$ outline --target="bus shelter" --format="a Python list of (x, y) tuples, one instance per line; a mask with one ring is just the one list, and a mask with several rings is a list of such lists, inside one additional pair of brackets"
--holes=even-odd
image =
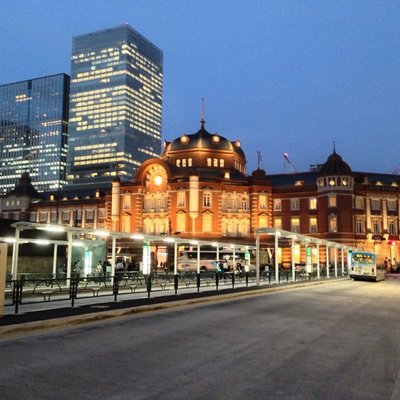
[[(234, 261), (239, 252), (255, 251), (256, 247), (254, 244), (249, 244), (230, 242), (211, 241), (165, 235), (153, 235), (141, 233), (133, 233), (119, 232), (97, 229), (45, 224), (23, 221), (12, 225), (15, 230), (15, 237), (0, 238), (0, 240), (12, 244), (11, 274), (13, 279), (17, 279), (19, 250), (20, 245), (26, 243), (33, 243), (39, 245), (54, 245), (53, 271), (55, 275), (57, 252), (57, 246), (66, 246), (66, 277), (68, 283), (73, 269), (73, 247), (80, 247), (89, 250), (96, 246), (103, 246), (107, 249), (107, 243), (111, 244), (111, 268), (110, 275), (115, 276), (116, 261), (118, 256), (118, 240), (131, 241), (135, 243), (140, 247), (142, 252), (141, 265), (141, 271), (146, 275), (150, 274), (152, 266), (150, 247), (155, 244), (166, 244), (173, 249), (173, 271), (176, 275), (178, 271), (178, 251), (181, 246), (189, 246), (196, 255), (197, 273), (200, 273), (202, 246), (215, 248), (215, 261), (220, 261), (220, 252), (230, 252)], [(43, 237), (27, 238), (24, 232), (34, 230), (46, 232)], [(64, 239), (51, 239), (51, 233), (64, 235)], [(245, 262), (251, 263), (248, 257)]]
[(321, 271), (320, 258), (321, 251), (325, 251), (327, 277), (329, 278), (330, 274), (329, 266), (330, 262), (330, 257), (329, 250), (333, 249), (334, 276), (338, 277), (338, 251), (341, 251), (341, 273), (343, 276), (345, 269), (345, 259), (347, 260), (348, 252), (356, 250), (356, 248), (331, 241), (291, 232), (276, 228), (268, 227), (264, 227), (256, 229), (256, 280), (258, 285), (260, 282), (260, 240), (262, 235), (268, 235), (273, 237), (272, 241), (273, 245), (275, 281), (279, 281), (279, 261), (278, 257), (279, 249), (279, 242), (283, 240), (289, 244), (291, 256), (290, 257), (291, 263), (290, 267), (293, 281), (295, 280), (296, 267), (295, 258), (295, 249), (296, 244), (304, 245), (306, 258), (305, 268), (312, 268), (311, 254), (310, 249), (316, 248), (316, 267), (317, 279), (319, 279)]

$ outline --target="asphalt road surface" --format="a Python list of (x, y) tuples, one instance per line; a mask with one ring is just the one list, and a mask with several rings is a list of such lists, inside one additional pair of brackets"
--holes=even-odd
[(342, 399), (400, 399), (400, 280), (371, 283), (346, 280), (292, 291), (283, 291), (239, 300), (221, 301), (205, 305), (183, 307), (148, 313), (120, 319), (20, 338), (0, 341), (0, 400), (29, 399), (100, 399), (104, 400), (127, 399), (186, 399)]

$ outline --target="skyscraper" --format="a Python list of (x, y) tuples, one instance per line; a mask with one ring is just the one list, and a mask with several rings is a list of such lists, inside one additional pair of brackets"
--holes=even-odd
[(73, 38), (71, 76), (70, 117), (68, 169), (68, 181), (75, 187), (100, 187), (109, 186), (111, 181), (117, 176), (123, 181), (131, 180), (138, 166), (148, 158), (159, 156), (161, 144), (163, 61), (162, 51), (128, 25), (113, 28), (79, 36)]
[(62, 74), (57, 74), (0, 86), (0, 193), (3, 194), (14, 188), (23, 172), (28, 172), (35, 187), (40, 191), (54, 190), (60, 188), (66, 184), (67, 143), (68, 133), (69, 76)]

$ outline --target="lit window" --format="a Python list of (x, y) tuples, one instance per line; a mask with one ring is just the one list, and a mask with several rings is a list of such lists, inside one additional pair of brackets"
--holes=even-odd
[(211, 207), (211, 193), (207, 192), (203, 194), (203, 206), (206, 207)]
[(127, 233), (131, 231), (130, 226), (130, 216), (124, 216), (122, 220), (122, 231)]
[(365, 220), (362, 218), (356, 218), (356, 233), (361, 234), (365, 233)]
[(328, 207), (335, 207), (337, 206), (336, 195), (332, 194), (334, 195), (329, 195), (328, 198)]
[(313, 218), (315, 217), (309, 219), (309, 233), (317, 233), (317, 218)]
[(291, 218), (291, 232), (298, 233), (300, 233), (300, 222), (299, 218)]
[(331, 215), (333, 216), (329, 216), (329, 232), (337, 232), (337, 219), (336, 215)]
[(131, 207), (131, 198), (130, 194), (127, 194), (123, 196), (123, 209), (126, 210), (130, 209)]
[(312, 210), (313, 210), (317, 209), (317, 199), (314, 197), (310, 198), (309, 199), (309, 209)]
[(177, 206), (180, 207), (185, 207), (185, 205), (186, 195), (184, 191), (178, 191), (177, 196)]
[(182, 160), (178, 159), (176, 161), (176, 166), (179, 167), (181, 166), (181, 161)]
[(203, 228), (203, 232), (211, 232), (212, 230), (212, 214), (210, 213), (205, 213), (204, 215), (203, 213), (202, 220)]
[(219, 165), (220, 167), (224, 167), (224, 159), (220, 159), (219, 161)]
[(211, 167), (212, 165), (212, 159), (211, 158), (207, 158), (207, 166)]
[(186, 232), (186, 214), (182, 212), (181, 212), (177, 214), (177, 228), (176, 226), (177, 232)]
[(192, 165), (192, 158), (189, 158), (188, 161), (188, 166), (191, 167)]
[(390, 219), (389, 221), (388, 219), (388, 228), (389, 234), (394, 235), (398, 234), (397, 233), (397, 224), (395, 220)]
[(218, 159), (213, 159), (213, 165), (214, 167), (218, 167)]
[(182, 159), (182, 167), (186, 167), (187, 165), (187, 160), (186, 159)]
[(258, 227), (261, 228), (266, 228), (268, 225), (268, 221), (267, 216), (263, 214), (258, 217)]
[(372, 219), (372, 229), (374, 234), (380, 234), (381, 230), (381, 223), (379, 219)]
[(267, 207), (267, 196), (264, 194), (260, 194), (259, 197), (259, 208), (262, 209), (266, 209)]
[(280, 218), (274, 218), (274, 228), (278, 229), (282, 229), (282, 219)]

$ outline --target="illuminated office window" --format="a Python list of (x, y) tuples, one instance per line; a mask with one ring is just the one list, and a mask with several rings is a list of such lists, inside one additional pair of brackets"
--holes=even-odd
[(163, 90), (163, 55), (161, 50), (137, 32), (127, 25), (75, 37), (72, 48), (69, 144), (68, 163), (69, 167), (68, 176), (72, 184), (88, 187), (104, 187), (109, 185), (114, 176), (119, 176), (122, 181), (130, 181), (141, 164), (150, 157), (159, 157), (161, 145), (162, 104)]

